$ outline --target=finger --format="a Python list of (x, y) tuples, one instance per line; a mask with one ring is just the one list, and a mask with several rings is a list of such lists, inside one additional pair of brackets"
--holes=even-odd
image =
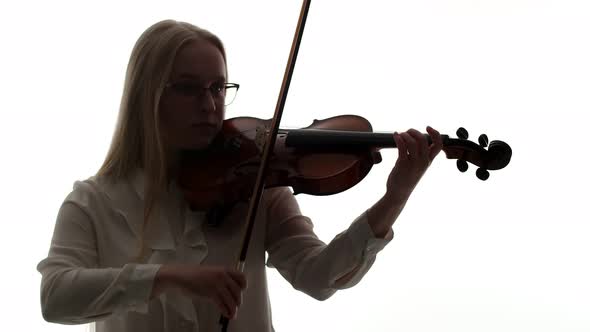
[(399, 133), (395, 132), (393, 136), (394, 136), (394, 140), (398, 149), (398, 159), (403, 160), (407, 159), (408, 158), (407, 153), (407, 147), (404, 141), (404, 140)]
[(229, 271), (229, 274), (232, 279), (238, 284), (241, 290), (247, 288), (247, 280), (245, 274), (241, 272), (231, 270), (233, 271)]
[(420, 157), (425, 159), (428, 155), (428, 144), (429, 146), (427, 139), (425, 135), (417, 130), (413, 129), (409, 129), (408, 132), (416, 142), (417, 152), (417, 156), (421, 156)]
[(234, 316), (236, 306), (237, 306), (236, 302), (234, 300), (230, 290), (225, 284), (221, 284), (218, 289), (218, 293), (221, 301), (222, 301), (225, 314), (227, 315), (226, 317), (230, 318)]
[(231, 294), (232, 298), (237, 305), (241, 305), (241, 288), (236, 281), (229, 277), (227, 277), (226, 285), (229, 290)]
[(406, 144), (409, 158), (416, 158), (417, 156), (418, 149), (416, 140), (409, 134), (406, 132), (404, 132), (400, 134), (403, 138)]
[(226, 307), (221, 298), (222, 297), (214, 296), (212, 299), (219, 309), (222, 315), (226, 317), (226, 318), (230, 318), (231, 317), (227, 307)]
[(438, 131), (433, 128), (429, 126), (428, 125), (426, 129), (429, 134), (433, 142), (431, 148), (430, 146), (429, 156), (430, 160), (432, 160), (439, 154), (442, 149), (443, 146), (442, 137)]

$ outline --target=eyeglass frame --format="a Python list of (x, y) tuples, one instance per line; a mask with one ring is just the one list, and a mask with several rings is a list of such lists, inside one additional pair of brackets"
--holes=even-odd
[[(209, 90), (209, 92), (215, 101), (217, 93), (213, 90), (216, 85), (215, 83), (210, 85), (209, 87), (197, 87), (198, 92), (188, 95), (184, 94), (175, 88), (177, 85), (187, 81), (178, 81), (176, 82), (169, 82), (165, 84), (165, 89), (170, 88), (174, 89), (175, 92), (187, 97), (198, 98), (203, 96), (203, 90)], [(232, 101), (226, 104), (225, 101), (226, 92), (228, 88), (234, 88), (237, 90), (235, 91), (236, 97), (240, 86), (241, 85), (237, 83), (233, 83), (225, 82), (221, 84), (223, 86), (224, 92), (223, 99), (224, 97), (223, 103), (225, 107), (229, 105), (235, 100), (235, 96)]]

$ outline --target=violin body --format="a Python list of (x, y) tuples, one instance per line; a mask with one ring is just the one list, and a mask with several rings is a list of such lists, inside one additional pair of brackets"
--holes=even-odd
[[(357, 144), (354, 135), (361, 132), (372, 133), (372, 126), (365, 118), (353, 115), (342, 115), (322, 120), (314, 120), (312, 124), (301, 131), (279, 130), (270, 160), (264, 187), (291, 186), (295, 194), (302, 193), (314, 195), (331, 195), (347, 190), (361, 181), (369, 172), (374, 164), (379, 163), (382, 159), (377, 147), (370, 144)], [(247, 200), (250, 196), (259, 167), (271, 120), (264, 120), (251, 117), (240, 117), (225, 120), (221, 130), (209, 147), (202, 151), (186, 151), (183, 156), (178, 181), (192, 210), (204, 210)], [(314, 129), (318, 130), (316, 133), (328, 130), (351, 133), (349, 137), (329, 137), (325, 139), (318, 137), (309, 140), (305, 134)]]

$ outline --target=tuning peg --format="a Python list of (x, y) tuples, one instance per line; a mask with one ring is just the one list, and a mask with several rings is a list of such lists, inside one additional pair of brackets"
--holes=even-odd
[(468, 165), (466, 161), (464, 160), (458, 159), (456, 163), (457, 165), (458, 170), (461, 172), (466, 172), (468, 168)]
[(484, 148), (488, 146), (488, 142), (489, 142), (487, 135), (483, 134), (481, 134), (478, 139), (480, 146), (484, 147)]
[(476, 176), (481, 180), (484, 181), (488, 179), (489, 177), (489, 173), (486, 169), (482, 168), (478, 168), (476, 172)]
[(468, 135), (468, 131), (464, 128), (462, 127), (459, 127), (456, 133), (458, 138), (463, 139), (468, 139), (469, 133)]

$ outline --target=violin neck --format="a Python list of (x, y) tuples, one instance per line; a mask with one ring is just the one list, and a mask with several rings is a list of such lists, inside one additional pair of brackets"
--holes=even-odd
[[(393, 133), (381, 133), (323, 129), (290, 129), (292, 130), (281, 129), (279, 134), (286, 134), (285, 143), (286, 147), (299, 148), (309, 148), (323, 150), (328, 150), (341, 148), (352, 149), (356, 148), (360, 149), (375, 148), (395, 148), (396, 144), (393, 138)], [(429, 135), (424, 134), (430, 144), (432, 142)]]

